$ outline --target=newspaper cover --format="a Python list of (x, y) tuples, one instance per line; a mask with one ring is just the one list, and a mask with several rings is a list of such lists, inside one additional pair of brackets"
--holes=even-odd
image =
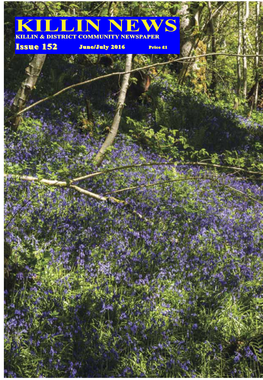
[(2, 375), (7, 378), (182, 378), (263, 378), (263, 48), (263, 1), (100, 1), (4, 1), (4, 174), (4, 242), (4, 366)]

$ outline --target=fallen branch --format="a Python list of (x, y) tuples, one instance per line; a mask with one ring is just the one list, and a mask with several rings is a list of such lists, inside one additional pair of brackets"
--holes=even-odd
[(105, 195), (120, 193), (127, 191), (133, 190), (135, 189), (152, 187), (165, 184), (170, 183), (181, 181), (187, 181), (192, 179), (196, 179), (198, 177), (188, 177), (186, 178), (177, 178), (173, 180), (169, 180), (159, 181), (153, 183), (140, 185), (133, 186), (120, 189), (105, 193)]
[(30, 176), (23, 176), (12, 174), (4, 174), (4, 178), (10, 177), (15, 179), (28, 181), (31, 182), (37, 182), (51, 186), (62, 187), (67, 187), (68, 185), (66, 181), (51, 180), (45, 179), (40, 179), (36, 177)]
[(145, 188), (154, 187), (160, 185), (177, 182), (181, 182), (193, 180), (198, 181), (203, 180), (207, 180), (215, 182), (218, 184), (230, 189), (231, 191), (236, 192), (242, 195), (246, 198), (251, 200), (263, 206), (263, 202), (259, 201), (258, 199), (251, 196), (242, 191), (224, 183), (220, 182), (217, 178), (205, 177), (190, 176), (190, 177), (181, 178), (177, 178), (173, 180), (168, 180), (155, 182), (150, 184), (146, 184), (134, 186), (129, 187), (116, 190), (105, 194), (106, 195), (119, 193), (123, 192), (137, 189), (141, 188)]
[(110, 173), (115, 171), (129, 169), (144, 167), (159, 166), (174, 166), (178, 165), (183, 166), (191, 166), (189, 165), (198, 166), (203, 166), (219, 168), (223, 169), (236, 170), (240, 172), (240, 171), (244, 173), (256, 175), (263, 175), (263, 172), (253, 171), (248, 170), (237, 167), (233, 167), (216, 164), (207, 163), (201, 162), (183, 162), (173, 161), (169, 161), (167, 162), (154, 162), (138, 164), (134, 164), (121, 166), (109, 169), (107, 169), (95, 172), (79, 177), (72, 179), (70, 183), (72, 184), (76, 182), (80, 181), (94, 177)]
[(135, 210), (133, 210), (131, 205), (127, 202), (116, 198), (111, 196), (109, 197), (102, 196), (98, 194), (94, 193), (75, 185), (70, 184), (69, 182), (63, 181), (40, 179), (36, 177), (28, 176), (22, 176), (10, 174), (4, 174), (4, 178), (8, 178), (9, 177), (20, 180), (24, 181), (35, 182), (46, 185), (54, 187), (62, 187), (66, 188), (73, 189), (80, 193), (88, 196), (98, 201), (102, 201), (104, 202), (108, 201), (114, 204), (121, 204), (124, 206), (128, 207), (129, 211), (133, 214), (140, 218), (142, 220), (151, 224), (153, 224), (150, 220), (146, 218), (141, 214)]

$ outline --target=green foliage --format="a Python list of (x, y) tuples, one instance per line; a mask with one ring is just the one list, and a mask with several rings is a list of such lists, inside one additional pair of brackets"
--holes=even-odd
[(204, 159), (209, 160), (213, 163), (222, 163), (232, 166), (262, 170), (261, 158), (262, 154), (261, 140), (262, 136), (262, 115), (258, 112), (252, 113), (252, 117), (248, 119), (234, 113), (228, 103), (224, 100), (216, 101), (204, 94), (198, 93), (186, 86), (179, 86), (173, 77), (167, 75), (162, 79), (156, 80), (151, 87), (149, 92), (152, 102), (147, 104), (147, 107), (139, 106), (135, 113), (130, 112), (122, 126), (123, 130), (131, 135), (135, 140), (146, 146), (151, 146), (155, 151), (164, 155), (182, 159), (199, 161)]

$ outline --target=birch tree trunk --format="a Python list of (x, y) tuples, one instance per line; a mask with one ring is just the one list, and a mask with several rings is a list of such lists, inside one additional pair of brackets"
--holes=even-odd
[[(178, 16), (180, 16), (180, 26), (181, 40), (180, 49), (181, 53), (181, 57), (190, 57), (195, 41), (195, 36), (193, 36), (193, 28), (195, 24), (195, 20), (193, 16), (190, 12), (190, 7), (189, 3), (183, 3), (181, 8), (178, 13)], [(179, 79), (179, 83), (183, 82), (188, 69), (190, 65), (190, 61), (188, 62), (184, 62), (180, 71)]]
[(256, 21), (255, 40), (255, 49), (256, 53), (255, 62), (256, 78), (255, 76), (256, 82), (255, 91), (254, 104), (252, 102), (252, 109), (255, 108), (256, 110), (258, 101), (259, 85), (259, 57), (258, 57), (260, 49), (260, 25), (259, 21), (260, 11), (260, 4), (258, 0), (256, 3)]
[[(240, 55), (241, 55), (242, 36), (242, 32), (241, 15), (241, 7), (240, 2), (237, 3), (238, 11), (238, 45), (237, 54)], [(241, 58), (239, 55), (237, 58), (237, 97), (239, 98), (241, 94)], [(238, 104), (236, 104), (236, 108), (238, 108)]]
[[(201, 14), (204, 8), (203, 5), (188, 3), (183, 2), (178, 14), (180, 17), (180, 28), (181, 38), (180, 45), (181, 57), (190, 57), (190, 56), (206, 54), (206, 44), (201, 40), (199, 36), (200, 30), (200, 20)], [(192, 81), (197, 91), (206, 91), (206, 58), (195, 59), (183, 62), (182, 68), (179, 75), (179, 84), (182, 84), (189, 73), (191, 71), (195, 73), (194, 79)]]
[(106, 151), (113, 143), (117, 134), (121, 118), (123, 108), (125, 103), (126, 95), (128, 88), (129, 81), (130, 75), (129, 71), (131, 71), (132, 65), (132, 54), (127, 54), (126, 57), (125, 73), (123, 77), (121, 88), (118, 99), (117, 107), (111, 128), (107, 137), (103, 144), (99, 150), (95, 158), (95, 163), (97, 167), (100, 166), (104, 158)]
[[(214, 19), (212, 16), (213, 12), (212, 11), (212, 6), (210, 1), (208, 1), (209, 14), (210, 20), (211, 38), (211, 47), (212, 53), (216, 53), (216, 39), (215, 34)], [(212, 58), (212, 75), (210, 87), (212, 93), (215, 95), (216, 85), (216, 77), (215, 73), (216, 61), (216, 55), (213, 55)]]
[(110, 2), (109, 4), (108, 11), (109, 17), (114, 17), (114, 2)]
[(247, 20), (249, 16), (249, 3), (247, 0), (244, 5), (243, 14), (243, 56), (244, 54), (243, 61), (243, 93), (245, 99), (247, 96), (247, 56), (246, 58), (247, 52)]
[[(22, 83), (14, 99), (11, 109), (12, 114), (16, 114), (24, 108), (29, 97), (36, 84), (46, 58), (46, 54), (35, 54), (32, 60), (29, 64), (25, 71), (27, 76), (25, 80)], [(11, 128), (16, 131), (18, 129), (21, 119), (21, 115), (17, 116), (14, 116), (13, 120), (11, 120)]]
[(260, 86), (260, 84), (263, 80), (263, 56), (262, 58), (263, 52), (263, 1), (261, 1), (259, 7), (259, 22), (258, 26), (259, 32), (259, 55), (260, 53), (261, 57), (259, 57), (258, 78), (259, 83), (258, 102), (259, 106), (261, 103), (261, 108), (263, 107), (262, 90), (262, 89)]

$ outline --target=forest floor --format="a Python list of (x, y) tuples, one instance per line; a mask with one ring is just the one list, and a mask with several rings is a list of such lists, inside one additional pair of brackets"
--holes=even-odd
[[(5, 296), (5, 377), (261, 377), (263, 373), (263, 190), (259, 174), (249, 177), (235, 169), (222, 170), (215, 166), (222, 164), (262, 173), (263, 152), (261, 140), (262, 126), (215, 106), (202, 103), (202, 97), (196, 99), (185, 92), (177, 93), (167, 81), (160, 80), (153, 88), (153, 102), (148, 105), (129, 103), (124, 114), (121, 131), (103, 163), (101, 175), (76, 182), (78, 186), (104, 197), (114, 196), (126, 204), (97, 200), (68, 187), (62, 188), (21, 180), (19, 176), (36, 176), (40, 179), (67, 181), (96, 171), (91, 162), (106, 134), (97, 132), (109, 125), (114, 109), (114, 102), (109, 98), (101, 111), (98, 97), (93, 99), (95, 125), (93, 130), (83, 131), (78, 117), (85, 112), (79, 100), (84, 98), (84, 90), (73, 91), (67, 99), (63, 98), (27, 113), (17, 134), (6, 129), (5, 174), (5, 240), (13, 248), (7, 266)], [(213, 165), (187, 164), (190, 159)], [(7, 91), (6, 96), (7, 108), (13, 95)], [(127, 165), (138, 166), (107, 171)], [(171, 165), (163, 165), (169, 160), (177, 163)]]

